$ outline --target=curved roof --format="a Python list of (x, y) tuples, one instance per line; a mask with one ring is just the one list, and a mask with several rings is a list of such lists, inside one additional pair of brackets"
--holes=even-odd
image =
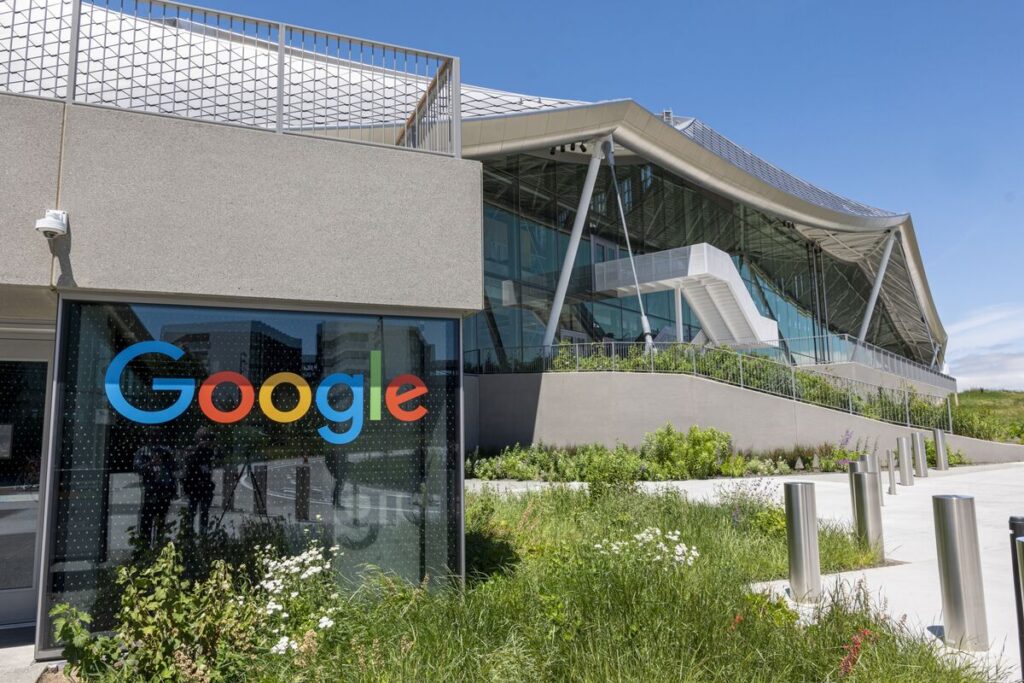
[(814, 185), (782, 170), (738, 145), (703, 122), (694, 118), (673, 118), (673, 127), (701, 146), (754, 176), (779, 189), (818, 205), (855, 216), (868, 217), (892, 217), (903, 215), (874, 207), (842, 196)]
[(837, 259), (857, 264), (872, 282), (877, 272), (886, 239), (892, 230), (899, 230), (898, 248), (892, 253), (880, 297), (899, 334), (923, 361), (942, 360), (947, 337), (932, 299), (910, 215), (881, 209), (840, 195), (796, 177), (739, 146), (698, 119), (655, 115), (629, 99), (589, 104), (572, 101), (523, 96), (464, 85), (462, 142), (464, 157), (478, 158), (541, 150), (556, 145), (613, 134), (620, 156), (636, 155), (719, 194), (792, 222), (796, 230)]

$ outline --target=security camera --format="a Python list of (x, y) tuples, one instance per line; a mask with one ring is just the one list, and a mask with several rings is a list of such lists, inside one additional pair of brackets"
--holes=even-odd
[(68, 216), (66, 211), (56, 210), (46, 210), (45, 217), (36, 221), (35, 225), (35, 229), (40, 232), (48, 239), (52, 239), (66, 235), (68, 230)]

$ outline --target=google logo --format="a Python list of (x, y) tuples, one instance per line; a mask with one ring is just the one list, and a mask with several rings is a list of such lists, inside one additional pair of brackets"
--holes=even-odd
[[(279, 372), (265, 379), (257, 392), (248, 378), (238, 372), (222, 371), (208, 376), (198, 387), (198, 403), (201, 411), (211, 421), (222, 424), (232, 424), (246, 418), (256, 402), (268, 419), (280, 423), (292, 423), (303, 417), (315, 402), (318, 412), (329, 422), (352, 422), (347, 431), (337, 432), (327, 425), (318, 428), (318, 433), (329, 443), (339, 445), (350, 443), (358, 437), (364, 423), (364, 376), (335, 373), (324, 378), (314, 391), (305, 379), (293, 372)], [(197, 393), (196, 381), (190, 378), (156, 377), (151, 381), (153, 391), (173, 391), (179, 394), (170, 407), (146, 412), (128, 403), (121, 389), (121, 378), (128, 364), (140, 356), (154, 353), (178, 361), (185, 352), (166, 341), (146, 341), (131, 345), (116, 355), (108, 367), (104, 382), (106, 395), (112, 407), (129, 420), (149, 425), (166, 423), (180, 416), (189, 407)], [(428, 393), (428, 389), (420, 378), (411, 374), (403, 374), (392, 379), (385, 389), (383, 401), (391, 415), (403, 422), (417, 421), (427, 414), (425, 406), (405, 407), (408, 403)], [(381, 420), (381, 351), (370, 351), (370, 421)], [(227, 383), (235, 385), (240, 393), (239, 405), (229, 410), (222, 410), (213, 404), (213, 393), (217, 387)], [(273, 399), (275, 388), (289, 384), (298, 392), (298, 403), (285, 411), (277, 407)], [(352, 395), (351, 405), (341, 411), (330, 404), (330, 389), (339, 385), (348, 386)]]

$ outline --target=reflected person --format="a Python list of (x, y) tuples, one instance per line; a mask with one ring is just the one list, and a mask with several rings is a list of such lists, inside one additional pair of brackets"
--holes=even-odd
[(332, 506), (336, 508), (344, 508), (340, 501), (346, 478), (348, 469), (348, 462), (347, 453), (336, 449), (332, 449), (325, 454), (325, 465), (329, 473), (333, 477), (334, 481), (332, 492)]
[(140, 475), (142, 486), (142, 500), (139, 525), (139, 538), (147, 547), (154, 548), (158, 546), (166, 531), (166, 518), (172, 501), (177, 495), (176, 464), (172, 450), (165, 445), (141, 446), (136, 452), (133, 459), (133, 469)]
[(214, 497), (215, 485), (213, 478), (213, 466), (215, 455), (212, 432), (206, 428), (200, 428), (195, 435), (195, 444), (188, 450), (185, 461), (183, 481), (183, 490), (188, 502), (186, 528), (189, 532), (193, 532), (197, 510), (199, 515), (199, 532), (204, 535), (208, 530), (210, 508)]

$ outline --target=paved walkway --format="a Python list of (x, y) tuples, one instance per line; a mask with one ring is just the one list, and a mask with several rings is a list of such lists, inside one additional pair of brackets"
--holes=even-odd
[[(863, 579), (871, 593), (896, 619), (906, 614), (908, 626), (930, 637), (942, 622), (941, 601), (931, 497), (937, 494), (975, 495), (989, 636), (992, 644), (989, 652), (978, 656), (998, 661), (1009, 673), (1009, 680), (1020, 680), (1020, 661), (1012, 582), (1007, 522), (1010, 515), (1024, 515), (1024, 463), (960, 467), (946, 472), (930, 471), (928, 478), (917, 478), (913, 487), (898, 487), (897, 496), (885, 494), (882, 515), (886, 558), (900, 564), (830, 576), (822, 582), (826, 590), (837, 582), (854, 583)], [(721, 488), (737, 481), (772, 487), (781, 502), (783, 481), (811, 481), (815, 483), (818, 518), (852, 522), (849, 484), (846, 473), (801, 475), (738, 480), (716, 480), (644, 483), (644, 490), (672, 489), (685, 492), (694, 499), (714, 499)], [(506, 492), (518, 492), (545, 487), (539, 482), (489, 482), (469, 481), (466, 490), (478, 490), (485, 484)], [(776, 590), (785, 591), (786, 581), (768, 584)]]
[(46, 664), (34, 662), (34, 627), (24, 628), (0, 629), (0, 680), (4, 683), (35, 683), (46, 668)]

